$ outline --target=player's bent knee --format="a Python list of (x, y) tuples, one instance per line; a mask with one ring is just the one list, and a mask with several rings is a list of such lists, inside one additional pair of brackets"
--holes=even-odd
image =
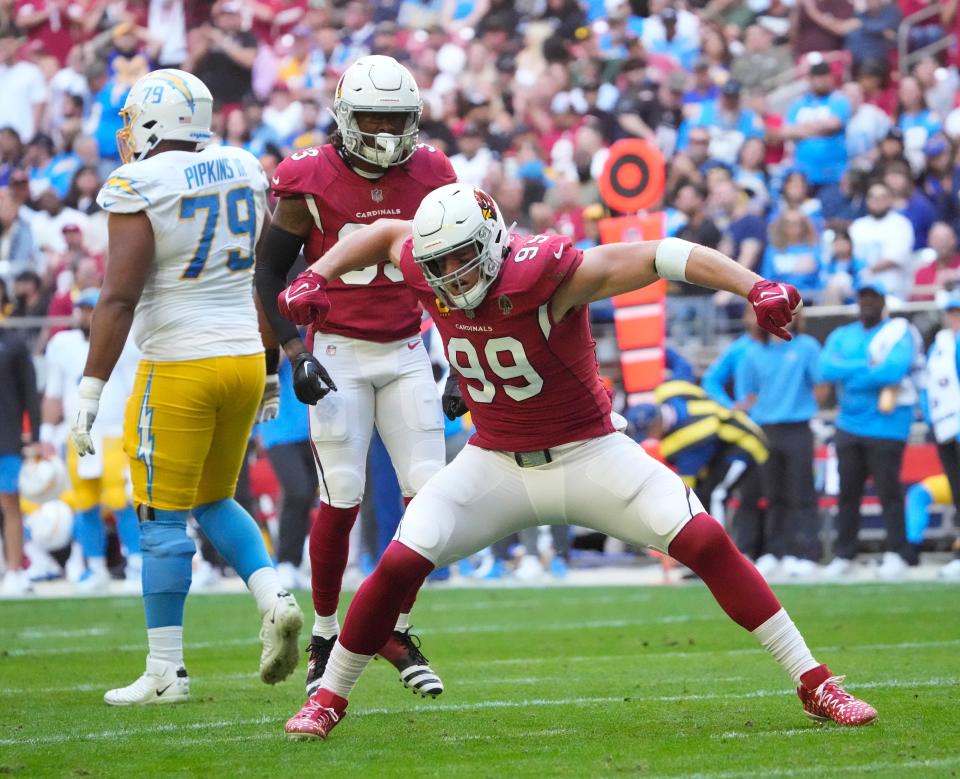
[(377, 566), (378, 572), (382, 575), (397, 583), (411, 583), (420, 580), (431, 572), (434, 567), (433, 562), (416, 550), (399, 541), (394, 541), (389, 544)]
[(739, 558), (739, 552), (722, 525), (707, 513), (703, 512), (698, 514), (686, 524), (671, 544), (671, 550), (675, 549), (673, 544), (680, 540), (683, 550), (681, 562), (694, 569), (700, 564), (730, 553), (736, 554)]
[(445, 464), (442, 460), (422, 460), (416, 463), (412, 464), (401, 485), (404, 496), (411, 497), (419, 492), (426, 484)]
[(186, 534), (186, 512), (162, 512), (166, 514), (176, 514), (180, 516), (141, 522), (140, 531), (141, 550), (144, 557), (143, 589), (145, 594), (157, 593), (184, 592), (189, 590), (191, 578), (191, 561), (196, 547)]
[(364, 487), (364, 474), (351, 468), (335, 467), (325, 471), (321, 489), (325, 484), (327, 495), (327, 503), (338, 508), (348, 508), (359, 504), (362, 500)]

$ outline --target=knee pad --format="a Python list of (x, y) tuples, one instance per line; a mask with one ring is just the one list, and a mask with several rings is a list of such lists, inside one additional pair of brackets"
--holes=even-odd
[(401, 489), (405, 497), (411, 497), (419, 492), (431, 477), (435, 475), (440, 469), (444, 467), (445, 463), (440, 460), (421, 460), (411, 464), (409, 471), (405, 474), (405, 478), (401, 480)]
[(365, 480), (365, 473), (354, 468), (338, 465), (325, 470), (322, 477), (321, 488), (325, 490), (328, 504), (338, 508), (348, 508), (360, 504), (363, 496)]
[(196, 548), (194, 542), (186, 535), (186, 511), (155, 511), (156, 519), (140, 522), (140, 544), (144, 559), (143, 574), (143, 594), (170, 593), (185, 593), (189, 590), (191, 579), (191, 561)]

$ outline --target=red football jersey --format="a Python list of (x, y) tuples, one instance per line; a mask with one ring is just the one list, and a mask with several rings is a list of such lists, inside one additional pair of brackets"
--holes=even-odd
[[(294, 152), (278, 166), (272, 181), (273, 192), (279, 197), (304, 196), (316, 223), (306, 240), (304, 250), (308, 264), (312, 264), (342, 237), (381, 218), (412, 219), (423, 198), (434, 189), (456, 181), (456, 176), (448, 159), (443, 153), (422, 144), (405, 164), (389, 168), (383, 176), (375, 180), (366, 179), (350, 168), (330, 144)], [(362, 269), (349, 272), (327, 286), (331, 309), (320, 331), (375, 342), (388, 342), (418, 335), (421, 315), (417, 298), (405, 285), (398, 269), (385, 258)]]
[(501, 269), (500, 275), (473, 314), (441, 306), (412, 255), (412, 238), (404, 243), (400, 266), (406, 281), (436, 322), (449, 361), (461, 375), (460, 388), (477, 429), (470, 443), (486, 449), (517, 452), (538, 450), (612, 433), (611, 401), (600, 380), (587, 306), (576, 307), (557, 323), (550, 314), (550, 302), (557, 288), (582, 263), (582, 252), (574, 248), (568, 238), (554, 235), (535, 235), (528, 238), (510, 236), (511, 251)]

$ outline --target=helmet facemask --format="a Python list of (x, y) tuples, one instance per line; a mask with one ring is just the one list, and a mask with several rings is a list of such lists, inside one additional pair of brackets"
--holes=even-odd
[[(349, 153), (380, 168), (386, 168), (404, 163), (412, 156), (416, 148), (419, 132), (420, 109), (413, 111), (406, 107), (401, 111), (408, 116), (402, 131), (398, 136), (388, 132), (368, 133), (361, 131), (357, 119), (357, 114), (366, 112), (348, 105), (345, 101), (339, 103), (335, 116), (345, 150)], [(389, 109), (379, 107), (369, 112), (384, 112)]]
[[(421, 268), (428, 283), (442, 303), (449, 308), (471, 310), (479, 306), (485, 297), (487, 291), (497, 278), (503, 261), (502, 248), (505, 243), (505, 236), (494, 236), (491, 225), (484, 223), (466, 240), (453, 246), (445, 247), (440, 252), (414, 258)], [(451, 272), (444, 273), (444, 258), (452, 254), (466, 253), (467, 248), (472, 249), (467, 259)], [(495, 229), (502, 230), (502, 224)], [(501, 255), (494, 257), (495, 252)]]

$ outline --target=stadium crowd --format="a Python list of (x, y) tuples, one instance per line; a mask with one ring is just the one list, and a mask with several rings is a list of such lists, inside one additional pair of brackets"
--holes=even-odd
[[(798, 286), (808, 305), (857, 303), (861, 321), (832, 333), (824, 348), (807, 336), (786, 344), (767, 342), (751, 329), (720, 356), (705, 380), (719, 429), (738, 413), (754, 426), (764, 452), (726, 458), (704, 494), (724, 502), (740, 488), (733, 533), (744, 553), (801, 577), (821, 562), (810, 422), (817, 414), (821, 380), (838, 387), (839, 533), (831, 575), (846, 575), (856, 554), (861, 496), (868, 473), (877, 483), (887, 536), (882, 572), (895, 579), (915, 560), (918, 537), (907, 522), (898, 466), (913, 423), (931, 415), (914, 390), (922, 384), (921, 360), (933, 336), (907, 326), (874, 345), (863, 334), (885, 326), (884, 314), (912, 300), (945, 311), (945, 330), (957, 331), (960, 305), (960, 140), (958, 2), (945, 2), (915, 26), (903, 27), (903, 19), (933, 6), (921, 0), (772, 0), (689, 2), (605, 0), (403, 0), (372, 2), (313, 0), (4, 0), (0, 13), (0, 312), (36, 360), (42, 396), (47, 345), (101, 282), (107, 230), (95, 196), (119, 161), (115, 138), (125, 97), (135, 81), (155, 67), (180, 67), (204, 79), (215, 98), (214, 128), (224, 144), (244, 147), (258, 157), (269, 176), (290, 152), (324, 142), (334, 127), (330, 110), (342, 70), (358, 56), (390, 54), (411, 69), (424, 102), (419, 139), (446, 152), (459, 179), (488, 191), (521, 233), (559, 232), (584, 249), (598, 244), (600, 219), (609, 215), (596, 183), (613, 142), (634, 136), (653, 142), (668, 162), (663, 209), (669, 234), (718, 249), (768, 278)], [(311, 495), (296, 484), (317, 485), (309, 467), (295, 480), (290, 462), (309, 462), (305, 415), (287, 391), (285, 433), (263, 427), (259, 436), (291, 498), (279, 547), (282, 560), (299, 569)], [(738, 322), (741, 312), (727, 294), (685, 287), (671, 291), (667, 337), (679, 354), (724, 328), (703, 323)], [(655, 411), (629, 413), (633, 434), (645, 438), (657, 418), (663, 445), (687, 408), (675, 396), (659, 399)], [(958, 431), (935, 434), (956, 501), (960, 502)], [(765, 483), (786, 484), (789, 494), (780, 501)], [(5, 372), (0, 395), (20, 397)], [(761, 504), (776, 518), (764, 520), (748, 513)], [(596, 306), (596, 322), (611, 321), (610, 308)], [(960, 405), (960, 384), (940, 403)], [(675, 363), (672, 378), (693, 378)], [(775, 362), (790, 368), (771, 376)]]

